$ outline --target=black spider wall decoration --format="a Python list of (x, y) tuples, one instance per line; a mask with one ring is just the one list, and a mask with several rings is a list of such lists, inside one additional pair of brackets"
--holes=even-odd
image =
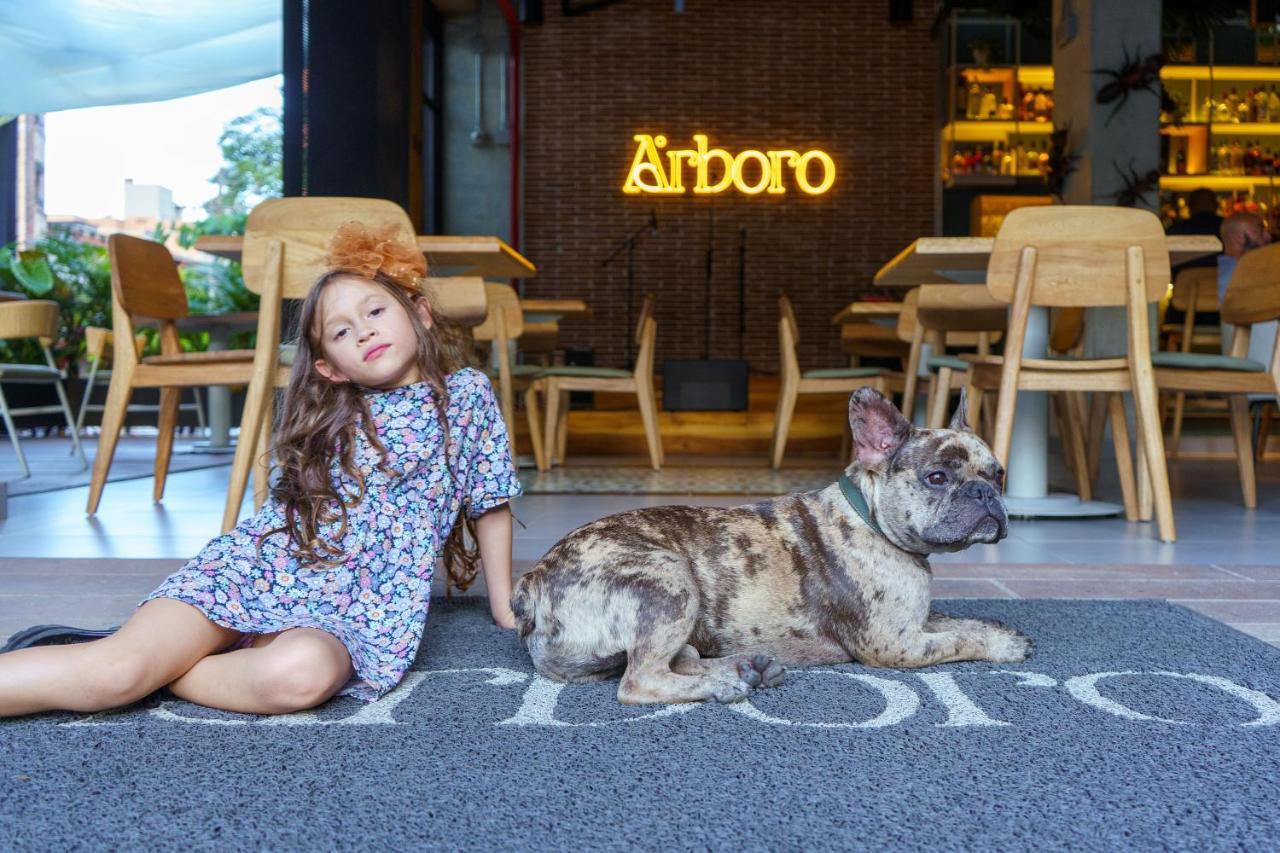
[(1143, 196), (1158, 189), (1161, 175), (1158, 169), (1152, 169), (1140, 176), (1135, 169), (1131, 159), (1127, 175), (1114, 160), (1113, 164), (1122, 183), (1122, 188), (1116, 192), (1112, 194), (1118, 206), (1129, 207), (1137, 207)]
[(1093, 69), (1092, 73), (1110, 76), (1111, 80), (1099, 89), (1096, 96), (1096, 103), (1106, 104), (1118, 101), (1105, 122), (1107, 126), (1123, 106), (1132, 92), (1145, 90), (1158, 97), (1162, 94), (1154, 87), (1160, 84), (1160, 71), (1165, 61), (1163, 54), (1152, 54), (1141, 60), (1136, 54), (1131, 58), (1126, 48), (1124, 61), (1119, 70), (1101, 69)]

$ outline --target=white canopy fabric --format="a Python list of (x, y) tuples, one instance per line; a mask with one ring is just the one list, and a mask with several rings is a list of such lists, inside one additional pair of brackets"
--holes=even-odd
[(280, 74), (282, 66), (282, 0), (0, 0), (0, 114), (39, 113), (84, 107), (157, 101), (196, 94)]

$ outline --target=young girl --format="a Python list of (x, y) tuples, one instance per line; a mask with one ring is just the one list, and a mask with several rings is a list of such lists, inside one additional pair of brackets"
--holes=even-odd
[(331, 270), (320, 277), (302, 306), (296, 354), (275, 449), (280, 477), (261, 512), (215, 540), (152, 593), (115, 635), (85, 644), (30, 648), (0, 656), (0, 717), (50, 710), (95, 711), (131, 703), (166, 685), (180, 698), (215, 708), (255, 714), (289, 713), (319, 705), (338, 692), (371, 702), (396, 686), (414, 659), (423, 633), (435, 560), (443, 554), (451, 583), (464, 589), (474, 580), (476, 553), (463, 550), (461, 513), (473, 521), (494, 621), (505, 629), (515, 627), (510, 602), (511, 517), (506, 501), (520, 493), (505, 429), (486, 376), (459, 363), (416, 286), (427, 268), (417, 247), (348, 222), (329, 244)]

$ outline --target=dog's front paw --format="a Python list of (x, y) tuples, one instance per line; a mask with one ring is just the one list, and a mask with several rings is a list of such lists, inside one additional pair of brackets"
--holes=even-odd
[[(785, 675), (785, 668), (766, 655), (756, 655), (752, 657), (740, 659), (736, 665), (739, 678), (739, 683), (747, 686), (748, 690), (771, 688), (780, 684)], [(746, 698), (744, 693), (741, 698)]]
[(997, 663), (1015, 663), (1027, 660), (1032, 654), (1034, 650), (1034, 643), (1030, 638), (1010, 629), (1002, 628), (992, 630), (988, 638), (986, 659)]

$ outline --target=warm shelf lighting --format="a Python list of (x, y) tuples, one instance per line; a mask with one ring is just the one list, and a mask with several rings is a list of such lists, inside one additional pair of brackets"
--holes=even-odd
[(1276, 186), (1277, 178), (1273, 176), (1188, 175), (1168, 175), (1160, 177), (1160, 189), (1175, 191), (1189, 191), (1202, 187), (1221, 190), (1242, 189), (1259, 186)]
[(1280, 136), (1280, 123), (1271, 122), (1267, 123), (1213, 123), (1212, 130), (1214, 135), (1263, 136)]
[[(1208, 81), (1212, 70), (1212, 77), (1215, 82), (1280, 82), (1280, 66), (1218, 66), (1196, 65), (1165, 65), (1161, 71), (1161, 78), (1165, 80), (1190, 81)], [(1041, 86), (1053, 86), (1053, 66), (1020, 66), (1017, 70), (1018, 80), (1023, 84)]]
[(1049, 122), (1019, 122), (1008, 120), (989, 120), (967, 121), (963, 120), (953, 122), (943, 127), (943, 138), (966, 142), (1005, 141), (1010, 135), (1027, 135), (1048, 136), (1054, 129)]

